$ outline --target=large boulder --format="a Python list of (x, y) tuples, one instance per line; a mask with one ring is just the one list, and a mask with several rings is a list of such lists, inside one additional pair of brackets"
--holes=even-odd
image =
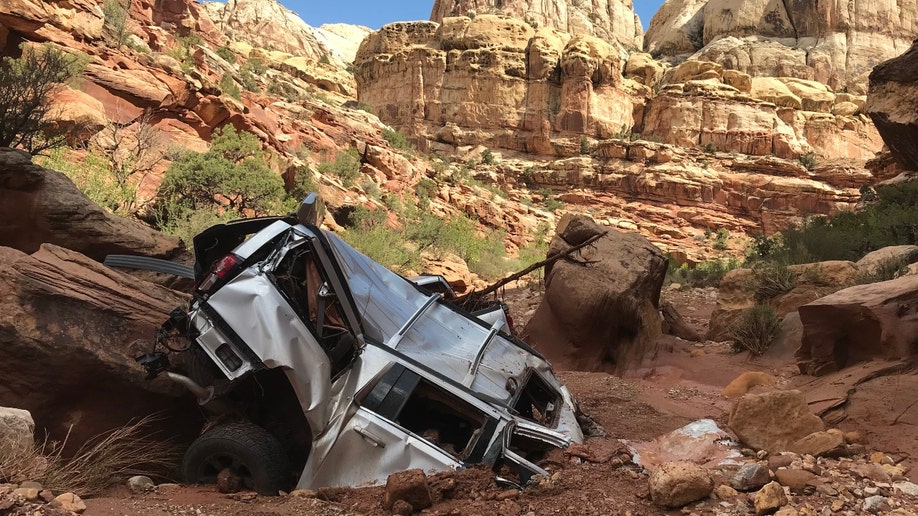
[(789, 450), (794, 443), (815, 432), (823, 431), (825, 427), (821, 419), (811, 412), (802, 393), (796, 390), (770, 392), (761, 394), (748, 394), (736, 401), (731, 409), (728, 426), (746, 446), (758, 450), (765, 450), (772, 454)]
[(8, 247), (0, 247), (0, 347), (0, 405), (14, 405), (31, 413), (40, 432), (48, 432), (50, 439), (61, 440), (69, 434), (68, 447), (78, 447), (89, 437), (126, 423), (132, 419), (161, 411), (165, 414), (182, 414), (185, 432), (196, 425), (187, 425), (188, 416), (200, 413), (193, 402), (179, 389), (165, 379), (146, 383), (143, 370), (134, 362), (134, 357), (150, 350), (155, 332), (173, 308), (188, 303), (181, 294), (112, 270), (79, 253), (45, 243), (32, 256)]
[(652, 472), (648, 480), (651, 498), (655, 504), (667, 507), (676, 508), (701, 499), (707, 498), (713, 490), (714, 483), (708, 470), (692, 462), (683, 461), (664, 464)]
[(550, 246), (549, 255), (559, 253), (599, 235), (598, 240), (546, 268), (546, 295), (522, 334), (558, 366), (578, 370), (615, 370), (641, 358), (648, 350), (652, 341), (661, 331), (661, 317), (659, 313), (659, 297), (668, 262), (663, 253), (642, 236), (601, 227), (586, 216), (563, 216)]
[(866, 109), (893, 156), (907, 170), (918, 171), (918, 41), (907, 52), (875, 67), (869, 77), (869, 91)]
[(801, 306), (798, 311), (803, 325), (803, 335), (801, 345), (797, 352), (797, 362), (801, 372), (817, 376), (838, 370), (856, 362), (875, 358), (892, 359), (909, 357), (914, 351), (912, 344), (918, 331), (918, 276), (910, 275), (887, 281), (850, 287)]
[(14, 408), (9, 408), (0, 406), (0, 457), (2, 457), (30, 450), (33, 445), (33, 437), (35, 424), (31, 415), (28, 411)]
[(91, 201), (62, 173), (33, 164), (29, 154), (20, 150), (0, 148), (0, 245), (14, 248), (27, 253), (35, 252), (44, 243), (50, 243), (76, 251), (96, 260), (102, 260), (106, 255), (119, 253), (138, 254), (169, 259), (181, 253), (183, 247), (179, 238), (167, 236), (137, 222), (112, 215)]

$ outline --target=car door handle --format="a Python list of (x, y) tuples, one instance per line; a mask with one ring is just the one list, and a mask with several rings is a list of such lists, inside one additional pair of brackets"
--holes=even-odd
[(375, 447), (385, 448), (385, 442), (379, 437), (370, 432), (364, 427), (358, 427), (354, 426), (354, 431), (359, 435), (366, 441)]

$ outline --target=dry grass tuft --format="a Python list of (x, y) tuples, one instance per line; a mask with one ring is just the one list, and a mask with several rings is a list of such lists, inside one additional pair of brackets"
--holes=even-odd
[(27, 480), (40, 482), (44, 487), (55, 492), (73, 492), (85, 497), (93, 496), (131, 476), (141, 474), (148, 475), (175, 470), (180, 456), (174, 443), (168, 440), (160, 440), (146, 432), (146, 428), (157, 420), (157, 416), (148, 416), (90, 439), (71, 457), (65, 457), (62, 453), (67, 441), (61, 442), (45, 441), (39, 446), (34, 446), (27, 449), (9, 449), (0, 454), (0, 482), (21, 482)]

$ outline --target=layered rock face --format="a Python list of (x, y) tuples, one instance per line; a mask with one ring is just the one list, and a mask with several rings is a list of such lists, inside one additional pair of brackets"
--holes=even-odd
[(481, 14), (504, 14), (527, 22), (534, 26), (553, 28), (577, 36), (585, 35), (594, 36), (606, 41), (618, 43), (628, 49), (641, 49), (643, 37), (643, 27), (633, 8), (633, 0), (594, 0), (588, 3), (575, 0), (554, 1), (534, 0), (435, 0), (430, 19), (438, 24), (448, 17)]
[(914, 0), (896, 0), (816, 2), (800, 0), (777, 2), (754, 2), (739, 0), (668, 0), (653, 18), (646, 35), (644, 48), (653, 54), (669, 56), (695, 54), (696, 58), (719, 62), (727, 68), (741, 71), (756, 77), (773, 76), (786, 76), (819, 81), (834, 89), (861, 94), (866, 92), (866, 77), (872, 67), (903, 52), (918, 32), (918, 2)]
[(606, 42), (591, 36), (573, 36), (548, 28), (534, 28), (522, 20), (492, 15), (479, 15), (472, 19), (465, 17), (445, 18), (442, 25), (430, 22), (399, 23), (388, 25), (368, 36), (362, 43), (355, 62), (359, 99), (373, 107), (382, 120), (406, 130), (424, 143), (428, 140), (456, 146), (483, 144), (539, 154), (555, 154), (551, 137), (558, 132), (608, 136), (630, 126), (636, 99), (620, 88), (622, 60), (620, 52)]
[(877, 66), (870, 75), (870, 88), (867, 105), (867, 111), (878, 129), (893, 156), (901, 166), (910, 171), (918, 171), (918, 40), (907, 52), (900, 56)]

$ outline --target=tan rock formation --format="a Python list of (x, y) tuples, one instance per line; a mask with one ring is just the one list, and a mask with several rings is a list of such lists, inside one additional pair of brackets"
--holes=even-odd
[(867, 2), (848, 0), (818, 3), (798, 1), (786, 2), (752, 2), (737, 0), (668, 0), (654, 17), (646, 34), (644, 49), (656, 56), (695, 54), (695, 58), (719, 62), (726, 68), (739, 70), (754, 76), (788, 76), (822, 82), (834, 90), (846, 89), (858, 93), (866, 92), (866, 75), (872, 67), (903, 52), (918, 33), (918, 2), (914, 0), (890, 0)]
[(217, 28), (233, 41), (243, 41), (257, 47), (276, 50), (310, 58), (315, 62), (328, 52), (319, 42), (315, 35), (316, 29), (308, 25), (297, 15), (274, 0), (231, 0), (226, 3), (208, 2), (203, 4), (204, 10), (214, 22)]
[(907, 170), (918, 171), (918, 94), (918, 40), (909, 50), (900, 56), (877, 66), (870, 75), (870, 89), (867, 106), (867, 111), (882, 136), (894, 158)]
[(642, 25), (634, 10), (632, 0), (597, 0), (587, 3), (570, 0), (550, 2), (531, 0), (435, 0), (430, 20), (439, 23), (448, 17), (487, 14), (502, 14), (522, 20), (535, 27), (549, 27), (577, 36), (594, 36), (606, 41), (618, 43), (628, 49), (640, 49), (644, 35)]

